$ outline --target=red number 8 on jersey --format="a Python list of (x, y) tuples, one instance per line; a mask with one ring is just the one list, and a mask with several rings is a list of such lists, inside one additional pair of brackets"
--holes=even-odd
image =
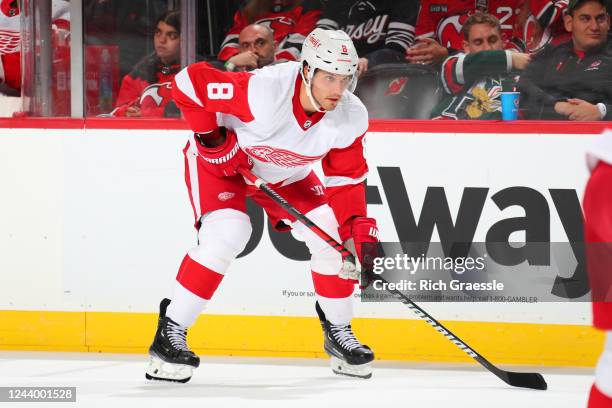
[(216, 83), (212, 82), (207, 84), (207, 90), (208, 98), (212, 100), (228, 100), (233, 98), (233, 83)]

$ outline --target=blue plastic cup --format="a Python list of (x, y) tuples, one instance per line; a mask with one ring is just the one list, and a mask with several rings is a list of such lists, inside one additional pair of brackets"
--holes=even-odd
[(520, 92), (502, 92), (501, 95), (502, 115), (502, 119), (507, 121), (514, 120), (518, 119), (519, 104), (519, 100)]

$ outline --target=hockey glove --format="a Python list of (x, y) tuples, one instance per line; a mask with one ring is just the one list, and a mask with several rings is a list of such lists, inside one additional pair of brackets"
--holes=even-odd
[(218, 129), (214, 131), (225, 133), (225, 139), (220, 145), (213, 147), (208, 147), (203, 139), (208, 135), (196, 135), (197, 147), (199, 155), (205, 168), (213, 174), (219, 177), (230, 177), (238, 174), (236, 170), (240, 167), (251, 169), (253, 165), (251, 158), (241, 149), (238, 143), (236, 135), (233, 131)]
[[(364, 217), (356, 217), (349, 220), (343, 225), (339, 229), (340, 236), (346, 248), (354, 254), (358, 264), (355, 268), (343, 267), (339, 275), (343, 279), (359, 280), (362, 272), (367, 273), (372, 272), (374, 259), (378, 256), (378, 231), (375, 219)], [(361, 282), (362, 288), (367, 286), (367, 282)]]

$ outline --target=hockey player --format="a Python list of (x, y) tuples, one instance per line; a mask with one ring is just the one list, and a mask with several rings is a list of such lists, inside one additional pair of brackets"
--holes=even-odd
[(593, 308), (593, 323), (595, 327), (606, 332), (606, 340), (604, 350), (599, 360), (595, 374), (595, 381), (591, 389), (588, 408), (607, 408), (612, 406), (612, 301), (609, 290), (612, 285), (612, 276), (609, 269), (612, 261), (612, 129), (609, 129), (589, 151), (588, 160), (591, 176), (586, 188), (583, 202), (585, 222), (585, 236), (588, 272), (592, 290)]
[[(295, 229), (296, 235), (302, 236), (311, 253), (310, 266), (317, 300), (316, 309), (323, 328), (325, 350), (332, 358), (332, 368), (335, 373), (366, 378), (371, 376), (372, 350), (358, 341), (351, 328), (353, 290), (358, 274), (357, 268), (344, 268), (341, 256), (325, 242), (238, 175), (236, 168), (252, 166), (253, 173), (267, 181), (294, 206), (336, 239), (354, 248), (358, 259), (363, 259), (361, 243), (377, 241), (376, 220), (367, 217), (364, 182), (368, 169), (364, 155), (364, 136), (368, 126), (368, 115), (364, 106), (352, 92), (356, 84), (358, 57), (353, 44), (347, 34), (341, 31), (316, 29), (307, 36), (302, 48), (300, 62), (286, 62), (250, 72), (221, 72), (204, 63), (191, 65), (176, 75), (173, 90), (174, 99), (194, 132), (185, 149), (186, 179), (198, 229), (198, 245), (188, 251), (178, 271), (172, 300), (162, 300), (157, 332), (150, 348), (151, 359), (146, 378), (186, 382), (192, 376), (192, 368), (199, 366), (199, 358), (186, 346), (187, 331), (210, 300), (233, 259), (243, 250), (251, 235), (251, 224), (246, 212), (245, 197), (248, 196), (265, 209), (272, 224), (279, 230)], [(312, 170), (312, 164), (321, 160), (325, 179), (325, 187)]]

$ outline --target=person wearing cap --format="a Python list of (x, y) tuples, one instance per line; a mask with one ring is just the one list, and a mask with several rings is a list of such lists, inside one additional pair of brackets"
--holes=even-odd
[(546, 48), (534, 58), (532, 62), (524, 72), (519, 83), (521, 109), (528, 119), (541, 119), (585, 121), (612, 120), (612, 44), (609, 40), (610, 17), (604, 0), (570, 0), (564, 19), (565, 29), (572, 34), (572, 40), (565, 44)]
[[(173, 98), (193, 131), (185, 148), (186, 180), (198, 232), (198, 244), (187, 252), (178, 270), (172, 298), (161, 300), (157, 331), (150, 352), (151, 359), (145, 375), (150, 379), (185, 382), (191, 378), (193, 368), (198, 367), (200, 360), (186, 345), (187, 332), (215, 293), (231, 263), (243, 251), (250, 239), (252, 229), (245, 202), (247, 196), (265, 210), (272, 226), (279, 231), (291, 230), (304, 241), (311, 254), (310, 270), (316, 299), (315, 308), (323, 329), (325, 350), (331, 357), (333, 373), (366, 378), (372, 375), (370, 364), (374, 358), (372, 350), (358, 341), (351, 328), (354, 286), (360, 276), (358, 265), (343, 257), (330, 245), (243, 178), (241, 171), (251, 168), (253, 174), (269, 183), (277, 192), (338, 242), (343, 242), (362, 264), (374, 255), (372, 249), (378, 241), (377, 221), (367, 216), (364, 181), (368, 173), (364, 150), (368, 119), (367, 109), (353, 93), (357, 79), (358, 56), (350, 37), (342, 31), (316, 29), (307, 36), (301, 49), (300, 60), (271, 65), (249, 72), (218, 71), (206, 63), (196, 63), (180, 71), (173, 80)], [(274, 278), (272, 264), (253, 267), (263, 287)], [(314, 172), (313, 166), (320, 161), (325, 178), (323, 183)]]

